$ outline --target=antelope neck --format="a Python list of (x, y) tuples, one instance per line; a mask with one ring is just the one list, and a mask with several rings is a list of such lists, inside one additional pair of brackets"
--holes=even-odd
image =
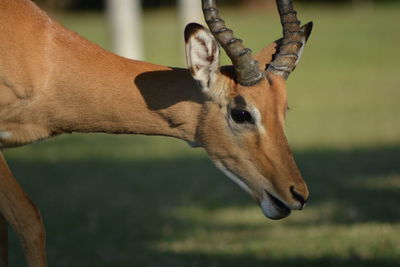
[[(61, 96), (63, 105), (59, 112), (55, 112), (53, 121), (61, 132), (96, 132), (159, 135), (171, 136), (190, 141), (194, 141), (198, 115), (204, 99), (192, 78), (188, 70), (170, 68), (153, 64), (125, 59), (103, 51), (108, 56), (96, 55), (84, 58), (77, 56), (75, 66), (80, 66), (79, 70), (73, 71), (79, 73), (79, 78), (68, 72), (56, 81), (59, 85), (55, 86), (56, 95)], [(60, 73), (64, 72), (61, 68)]]

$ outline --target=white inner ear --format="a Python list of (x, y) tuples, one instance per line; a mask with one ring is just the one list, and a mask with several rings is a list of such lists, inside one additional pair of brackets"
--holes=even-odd
[(306, 42), (306, 39), (305, 36), (301, 42), (302, 42), (302, 45), (298, 53), (297, 52), (298, 57), (295, 63), (295, 67), (297, 65), (302, 55)]
[[(297, 55), (298, 55), (298, 57), (295, 63), (295, 67), (296, 66), (300, 59), (302, 55), (304, 48), (306, 44), (306, 37), (304, 36), (301, 41), (302, 45)], [(301, 30), (304, 34), (305, 29), (302, 26)]]
[(219, 52), (218, 45), (214, 37), (207, 30), (203, 29), (199, 29), (189, 38), (186, 44), (186, 54), (187, 64), (191, 72), (194, 79), (197, 80), (200, 86), (204, 93), (211, 94), (210, 90), (214, 83), (217, 78), (219, 71)]

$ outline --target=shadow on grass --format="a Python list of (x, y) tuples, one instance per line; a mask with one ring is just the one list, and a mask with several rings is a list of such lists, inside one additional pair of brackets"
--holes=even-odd
[[(363, 260), (356, 258), (342, 261), (332, 258), (272, 260), (243, 255), (235, 257), (219, 255), (174, 253), (165, 253), (154, 247), (154, 243), (166, 240), (179, 238), (179, 235), (187, 235), (197, 227), (194, 222), (176, 218), (176, 211), (178, 207), (193, 206), (208, 210), (230, 207), (236, 208), (252, 206), (256, 204), (236, 186), (223, 177), (207, 159), (173, 159), (165, 161), (152, 161), (132, 162), (93, 159), (88, 161), (52, 163), (30, 163), (19, 161), (9, 162), (22, 185), (42, 210), (48, 234), (48, 245), (50, 266), (100, 266), (104, 263), (114, 266), (263, 266), (394, 266), (394, 262)], [(400, 173), (400, 146), (348, 151), (325, 150), (321, 151), (305, 151), (296, 153), (297, 161), (310, 187), (311, 199), (309, 206), (333, 203), (338, 207), (332, 215), (305, 222), (309, 224), (333, 223), (350, 224), (358, 222), (383, 222), (388, 223), (399, 222), (400, 215), (398, 211), (399, 195), (399, 187), (387, 185), (374, 187), (374, 179), (380, 180)], [(238, 230), (235, 225), (227, 225), (227, 230), (232, 231)], [(20, 263), (20, 256), (12, 254), (11, 258)], [(224, 226), (208, 225), (213, 228)], [(372, 186), (366, 186), (366, 179)]]
[(273, 260), (265, 259), (258, 259), (251, 255), (237, 256), (228, 255), (226, 256), (221, 255), (219, 256), (203, 254), (186, 254), (182, 255), (172, 254), (159, 254), (160, 266), (181, 266), (200, 267), (211, 266), (215, 267), (224, 266), (247, 267), (264, 267), (268, 266), (279, 267), (322, 267), (320, 266), (329, 267), (352, 267), (356, 266), (369, 267), (374, 267), (378, 266), (387, 267), (394, 267), (396, 266), (394, 262), (382, 260), (361, 260), (356, 258), (352, 259), (344, 260), (329, 257), (313, 259), (298, 258), (280, 259)]
[[(398, 207), (400, 199), (400, 146), (394, 146), (392, 147), (383, 147), (345, 151), (324, 150), (318, 151), (308, 151), (298, 153), (297, 161), (309, 186), (311, 193), (309, 206), (333, 202), (338, 209), (329, 217), (325, 218), (331, 222), (338, 223), (377, 222), (398, 222), (400, 219), (400, 213)], [(319, 220), (315, 223), (321, 223)]]

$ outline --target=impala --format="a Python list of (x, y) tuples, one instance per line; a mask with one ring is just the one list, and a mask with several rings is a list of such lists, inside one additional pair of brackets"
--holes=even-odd
[[(95, 132), (158, 135), (175, 137), (204, 148), (216, 166), (252, 196), (257, 201), (266, 217), (278, 219), (288, 216), (292, 210), (302, 209), (308, 197), (308, 189), (296, 165), (284, 133), (284, 122), (287, 105), (285, 81), (296, 65), (312, 28), (312, 22), (301, 27), (290, 0), (277, 1), (284, 36), (253, 56), (251, 50), (244, 47), (241, 40), (236, 38), (220, 17), (214, 0), (202, 0), (203, 10), (210, 31), (199, 24), (189, 24), (185, 30), (186, 53), (188, 69), (172, 68), (123, 58), (104, 50), (55, 22), (29, 0), (0, 0), (0, 145), (2, 149), (26, 144), (65, 133), (78, 132)], [(0, 227), (2, 264), (7, 266), (7, 223), (11, 225), (22, 244), (28, 266), (46, 266), (45, 233), (39, 211), (15, 180), (0, 152), (0, 211), (3, 216)], [(231, 59), (233, 65), (219, 67), (219, 44)]]

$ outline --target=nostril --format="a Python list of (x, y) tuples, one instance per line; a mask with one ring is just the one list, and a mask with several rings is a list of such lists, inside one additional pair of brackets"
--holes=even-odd
[(304, 199), (304, 198), (301, 194), (296, 191), (294, 186), (291, 186), (290, 189), (291, 194), (292, 192), (293, 197), (301, 203), (301, 208), (299, 209), (302, 209), (307, 201), (309, 199)]

